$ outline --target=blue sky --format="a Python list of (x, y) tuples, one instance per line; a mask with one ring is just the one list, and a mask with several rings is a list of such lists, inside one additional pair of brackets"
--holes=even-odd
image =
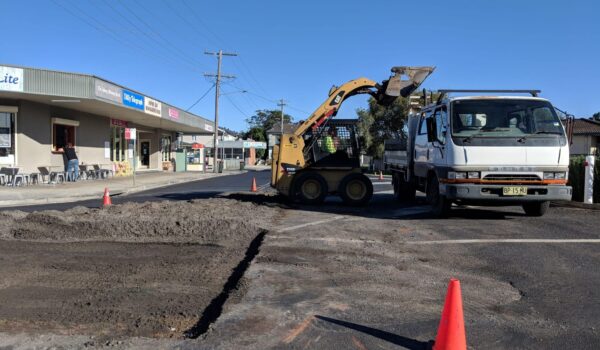
[[(276, 99), (283, 98), (290, 102), (287, 111), (297, 120), (303, 119), (322, 102), (331, 86), (362, 76), (377, 80), (386, 79), (393, 65), (436, 65), (438, 70), (423, 85), (428, 88), (537, 88), (558, 107), (583, 118), (600, 111), (600, 5), (594, 1), (435, 1), (419, 2), (393, 1), (298, 1), (90, 0), (0, 1), (3, 25), (1, 63), (94, 74), (187, 109), (213, 85), (202, 73), (216, 71), (216, 59), (203, 53), (220, 49), (236, 52), (240, 56), (224, 58), (223, 72), (238, 76), (224, 85), (220, 113), (221, 125), (238, 130), (246, 128), (245, 119), (257, 109), (276, 109)], [(196, 114), (212, 119), (214, 114), (214, 92), (212, 91), (191, 110)], [(356, 97), (340, 112), (339, 117), (353, 117), (355, 108), (366, 105), (366, 98)], [(234, 93), (244, 88), (248, 93)]]

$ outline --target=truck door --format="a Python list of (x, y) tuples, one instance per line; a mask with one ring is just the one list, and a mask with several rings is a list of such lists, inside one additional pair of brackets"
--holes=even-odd
[(414, 171), (416, 176), (422, 177), (426, 176), (428, 169), (428, 150), (427, 131), (426, 118), (431, 115), (431, 111), (421, 113), (419, 121), (417, 125), (417, 129), (415, 137), (414, 148)]
[(446, 126), (448, 125), (447, 120), (447, 108), (445, 105), (440, 107), (436, 108), (432, 117), (436, 120), (437, 141), (432, 142), (428, 144), (428, 153), (429, 155), (428, 162), (436, 166), (442, 165), (446, 165), (445, 149), (446, 145)]

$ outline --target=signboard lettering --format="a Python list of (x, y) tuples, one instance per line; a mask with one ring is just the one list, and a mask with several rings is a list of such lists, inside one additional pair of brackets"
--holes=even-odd
[(214, 131), (214, 129), (212, 125), (206, 124), (205, 125), (205, 130), (212, 132)]
[(23, 69), (19, 68), (8, 67), (0, 66), (0, 90), (15, 91), (23, 91)]
[(110, 122), (111, 126), (114, 126), (126, 128), (128, 127), (128, 122), (126, 121), (121, 120), (117, 119), (110, 119)]
[(179, 110), (173, 108), (169, 108), (168, 111), (169, 117), (173, 119), (179, 119)]
[(116, 86), (97, 79), (95, 81), (95, 96), (112, 101), (118, 103), (122, 103), (122, 89)]
[(122, 103), (127, 106), (140, 110), (144, 111), (144, 96), (127, 90), (122, 90)]
[(162, 103), (153, 99), (146, 97), (145, 98), (144, 106), (146, 114), (150, 114), (156, 116), (161, 117), (162, 107)]

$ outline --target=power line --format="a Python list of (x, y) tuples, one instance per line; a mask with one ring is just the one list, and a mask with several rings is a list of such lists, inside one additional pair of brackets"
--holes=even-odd
[(249, 118), (248, 114), (242, 111), (240, 107), (231, 99), (229, 95), (224, 95), (234, 107), (236, 109), (241, 113), (244, 117)]
[(215, 84), (213, 84), (202, 96), (189, 107), (186, 111), (189, 111), (198, 103), (211, 91), (214, 86), (215, 88)]
[[(98, 20), (81, 9), (73, 3), (68, 3), (69, 7), (66, 6), (55, 0), (52, 0), (53, 3), (71, 15), (99, 32), (108, 36), (115, 41), (125, 46), (134, 53), (138, 54), (140, 53), (132, 48), (136, 48), (146, 52), (150, 56), (161, 61), (171, 64), (179, 65), (179, 62), (170, 60), (170, 56), (166, 58), (158, 55), (154, 52), (149, 50), (133, 41), (127, 40), (114, 33), (111, 29)], [(189, 67), (185, 67), (186, 70), (194, 71)]]

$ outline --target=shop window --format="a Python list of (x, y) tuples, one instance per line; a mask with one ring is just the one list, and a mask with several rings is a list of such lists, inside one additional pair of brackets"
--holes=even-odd
[(8, 157), (14, 154), (14, 124), (15, 122), (13, 113), (0, 112), (0, 157)]
[(74, 146), (76, 146), (76, 128), (79, 124), (79, 122), (75, 121), (57, 118), (52, 118), (52, 151), (58, 151), (65, 147), (70, 143)]

